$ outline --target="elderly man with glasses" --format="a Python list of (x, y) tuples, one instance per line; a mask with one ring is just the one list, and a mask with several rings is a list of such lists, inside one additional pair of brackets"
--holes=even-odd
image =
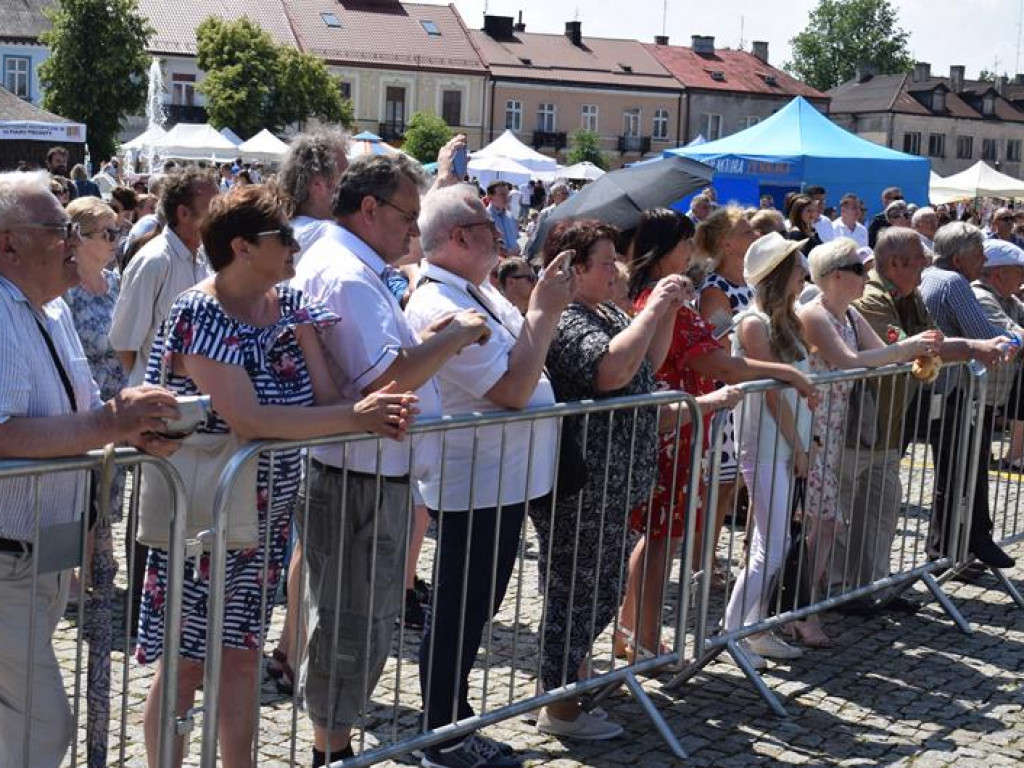
[[(0, 458), (38, 459), (77, 455), (110, 443), (129, 442), (157, 453), (169, 453), (168, 442), (150, 436), (178, 415), (173, 396), (156, 386), (125, 390), (105, 403), (101, 401), (68, 307), (59, 296), (80, 282), (76, 254), (82, 233), (51, 195), (46, 172), (0, 174)], [(66, 604), (70, 576), (80, 549), (87, 489), (81, 472), (50, 475), (36, 489), (29, 478), (0, 480), (0, 767), (57, 768), (76, 729), (51, 639)]]
[(1001, 207), (995, 211), (990, 223), (990, 232), (989, 237), (1010, 242), (1019, 247), (1024, 247), (1024, 240), (1017, 236), (1014, 231), (1016, 223), (1016, 214), (1011, 208)]

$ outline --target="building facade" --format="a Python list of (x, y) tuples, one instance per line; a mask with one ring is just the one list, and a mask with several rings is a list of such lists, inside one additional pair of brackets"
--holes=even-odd
[(0, 0), (0, 85), (24, 100), (38, 106), (42, 97), (42, 90), (38, 76), (38, 66), (49, 57), (49, 50), (39, 43), (39, 36), (51, 25), (44, 15), (45, 10), (54, 4), (53, 0)]

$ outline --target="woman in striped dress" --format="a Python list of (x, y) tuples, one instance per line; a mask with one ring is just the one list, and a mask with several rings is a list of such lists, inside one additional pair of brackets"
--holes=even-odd
[[(208, 394), (215, 412), (200, 430), (212, 433), (232, 432), (244, 439), (304, 439), (347, 432), (368, 432), (399, 438), (410, 421), (413, 394), (396, 395), (387, 388), (355, 404), (341, 403), (315, 329), (340, 320), (325, 310), (305, 302), (300, 292), (281, 284), (294, 275), (293, 256), (298, 249), (281, 203), (265, 186), (245, 186), (214, 200), (203, 226), (203, 243), (215, 275), (178, 296), (152, 347), (146, 380), (157, 383), (166, 368), (168, 389), (179, 395)], [(258, 546), (228, 552), (225, 596), (220, 741), (223, 766), (250, 766), (261, 642), (272, 612), (272, 597), (282, 570), (291, 518), (301, 478), (301, 458), (298, 449), (261, 457), (257, 475)], [(207, 554), (186, 561), (178, 687), (179, 715), (190, 707), (202, 679), (205, 654), (209, 564)], [(153, 548), (149, 554), (139, 627), (138, 660), (144, 664), (158, 660), (163, 649), (168, 552)], [(150, 765), (155, 763), (162, 679), (159, 667), (147, 700), (145, 729)]]

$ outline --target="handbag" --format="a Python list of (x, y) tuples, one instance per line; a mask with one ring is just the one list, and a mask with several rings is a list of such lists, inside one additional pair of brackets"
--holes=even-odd
[[(223, 433), (196, 432), (181, 440), (179, 449), (167, 460), (180, 475), (185, 489), (187, 505), (186, 539), (195, 541), (202, 532), (212, 529), (215, 494), (220, 480), (227, 463), (245, 443), (230, 431)], [(170, 544), (172, 495), (170, 486), (155, 468), (143, 466), (141, 470), (137, 539), (142, 545), (166, 550)], [(227, 550), (254, 548), (259, 542), (257, 498), (257, 476), (259, 460), (252, 458), (240, 470), (225, 509), (227, 516)], [(162, 360), (160, 382), (165, 387), (167, 378), (166, 362)], [(211, 539), (203, 542), (203, 548), (208, 552), (214, 544)]]
[(784, 560), (777, 572), (773, 575), (768, 588), (768, 606), (778, 605), (780, 613), (811, 605), (813, 595), (811, 570), (812, 565), (807, 548), (802, 525), (795, 512), (804, 507), (806, 499), (806, 480), (798, 478), (795, 482), (793, 505), (790, 520), (790, 543)]
[[(868, 448), (874, 447), (878, 439), (878, 408), (876, 392), (864, 378), (855, 382), (850, 394), (847, 411), (846, 432), (847, 445), (852, 447), (856, 446), (858, 439), (861, 446)], [(857, 333), (856, 322), (852, 314), (847, 309), (847, 316), (851, 324), (858, 351), (860, 348), (859, 337)]]

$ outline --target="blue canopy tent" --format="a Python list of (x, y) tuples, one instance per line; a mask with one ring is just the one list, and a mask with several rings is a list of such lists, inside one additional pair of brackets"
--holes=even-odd
[(771, 194), (780, 208), (786, 191), (800, 190), (807, 185), (819, 185), (827, 188), (830, 204), (837, 205), (841, 194), (854, 193), (861, 197), (870, 209), (879, 209), (882, 189), (889, 186), (899, 186), (909, 201), (927, 205), (930, 162), (924, 158), (895, 151), (860, 138), (838, 126), (801, 97), (797, 97), (785, 107), (764, 121), (725, 138), (698, 145), (665, 150), (664, 154), (680, 155), (704, 162), (716, 169), (714, 187), (728, 187), (729, 195), (720, 189), (719, 198), (757, 206), (760, 195)]

